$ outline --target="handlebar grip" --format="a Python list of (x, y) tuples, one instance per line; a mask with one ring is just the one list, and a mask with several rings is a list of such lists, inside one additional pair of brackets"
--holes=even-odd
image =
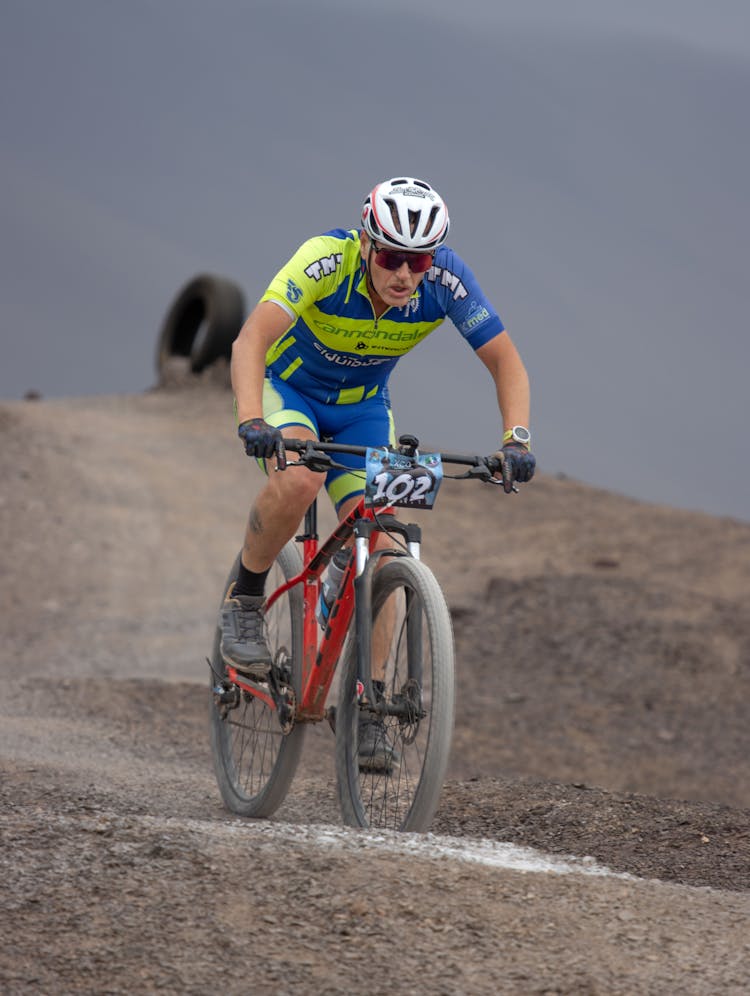
[(294, 438), (289, 438), (283, 437), (284, 449), (299, 453), (304, 452), (307, 446), (308, 442), (307, 440), (302, 440)]
[(483, 459), (489, 471), (493, 475), (501, 471), (503, 466), (503, 460), (501, 455), (492, 455)]

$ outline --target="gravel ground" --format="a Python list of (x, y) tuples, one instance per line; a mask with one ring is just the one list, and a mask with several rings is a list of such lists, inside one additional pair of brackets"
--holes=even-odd
[[(310, 729), (304, 759), (288, 800), (271, 822), (238, 821), (222, 809), (210, 767), (205, 664), (221, 585), (240, 540), (248, 502), (261, 480), (234, 440), (230, 396), (215, 383), (138, 395), (0, 404), (0, 598), (3, 626), (0, 714), (0, 875), (0, 990), (10, 993), (309, 993), (746, 993), (750, 987), (750, 726), (745, 719), (750, 680), (750, 525), (636, 502), (544, 474), (511, 499), (480, 486), (445, 485), (436, 511), (424, 516), (425, 555), (446, 591), (453, 615), (460, 670), (452, 767), (430, 835), (409, 850), (407, 837), (346, 833), (339, 827), (330, 730)], [(549, 857), (524, 871), (499, 856), (502, 843), (538, 849)]]

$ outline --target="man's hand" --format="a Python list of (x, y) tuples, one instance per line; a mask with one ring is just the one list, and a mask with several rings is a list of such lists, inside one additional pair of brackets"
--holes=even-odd
[(278, 468), (283, 470), (286, 466), (286, 458), (282, 435), (280, 430), (271, 426), (261, 418), (255, 418), (241, 423), (238, 428), (238, 433), (244, 444), (247, 455), (258, 459), (276, 456)]
[(505, 493), (511, 493), (514, 482), (525, 483), (531, 480), (534, 475), (536, 464), (536, 458), (522, 443), (512, 442), (503, 446), (498, 455), (502, 460), (502, 480)]

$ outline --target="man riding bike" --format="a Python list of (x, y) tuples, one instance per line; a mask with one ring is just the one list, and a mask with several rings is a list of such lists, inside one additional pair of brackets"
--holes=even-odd
[[(364, 201), (360, 229), (336, 229), (306, 241), (276, 276), (242, 328), (232, 350), (231, 373), (240, 435), (248, 455), (264, 461), (266, 468), (285, 465), (283, 437), (331, 440), (365, 446), (393, 444), (396, 439), (388, 392), (388, 378), (397, 361), (449, 317), (486, 366), (494, 381), (503, 424), (502, 447), (504, 489), (533, 478), (536, 461), (529, 448), (529, 380), (517, 349), (468, 267), (445, 243), (450, 223), (445, 202), (429, 184), (413, 177), (397, 177), (378, 184)], [(272, 473), (251, 507), (237, 581), (229, 591), (221, 612), (221, 651), (224, 661), (252, 679), (264, 679), (272, 661), (262, 633), (265, 578), (282, 547), (294, 536), (305, 511), (324, 484), (341, 520), (353, 509), (364, 489), (362, 474), (334, 468), (324, 476), (300, 467), (294, 474)], [(354, 457), (341, 459), (354, 472), (363, 468)]]

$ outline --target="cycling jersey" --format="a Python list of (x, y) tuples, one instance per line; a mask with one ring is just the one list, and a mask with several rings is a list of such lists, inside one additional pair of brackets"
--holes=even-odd
[[(396, 445), (395, 425), (386, 394), (382, 392), (353, 405), (326, 404), (299, 393), (289, 383), (269, 375), (265, 381), (263, 395), (263, 414), (268, 424), (283, 430), (303, 426), (311, 430), (317, 438), (328, 438), (336, 442), (360, 446)], [(337, 454), (336, 461), (338, 466), (326, 471), (326, 489), (337, 510), (350, 496), (363, 492), (364, 482), (362, 471), (364, 459), (350, 454)], [(299, 434), (291, 430), (293, 436)]]
[(274, 278), (261, 300), (272, 300), (286, 310), (293, 324), (270, 348), (265, 360), (271, 377), (288, 383), (300, 393), (324, 404), (355, 404), (387, 392), (387, 380), (396, 362), (448, 317), (475, 351), (505, 329), (499, 317), (482, 292), (470, 268), (446, 245), (437, 249), (432, 267), (405, 306), (389, 308), (380, 318), (375, 315), (366, 280), (366, 269), (360, 253), (360, 231), (337, 229), (306, 241)]

